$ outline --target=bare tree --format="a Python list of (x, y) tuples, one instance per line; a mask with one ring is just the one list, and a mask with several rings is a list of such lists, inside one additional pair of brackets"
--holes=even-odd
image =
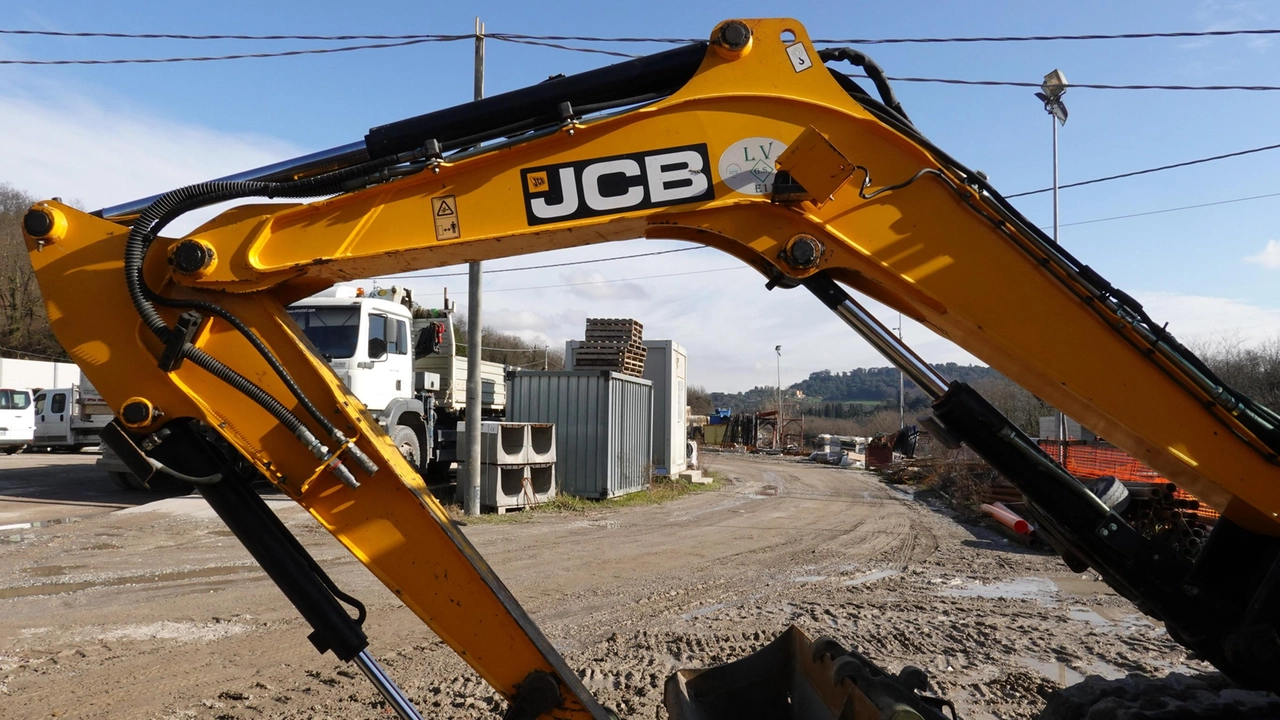
[(1039, 418), (1055, 412), (1053, 408), (1025, 389), (1003, 376), (995, 376), (972, 381), (971, 386), (1012, 422), (1025, 432), (1034, 437), (1039, 435)]
[(1227, 385), (1273, 410), (1280, 408), (1280, 334), (1257, 345), (1246, 345), (1244, 339), (1237, 335), (1219, 337), (1198, 343), (1193, 348), (1209, 368)]
[(36, 199), (8, 184), (0, 183), (0, 353), (10, 356), (31, 356), (64, 359), (66, 354), (53, 336), (21, 229), (22, 218)]

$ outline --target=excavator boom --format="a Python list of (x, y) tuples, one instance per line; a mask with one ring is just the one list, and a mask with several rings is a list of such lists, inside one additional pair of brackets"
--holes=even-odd
[[(258, 473), (306, 509), (501, 694), (513, 700), (509, 717), (607, 717), (374, 421), (311, 348), (284, 308), (340, 281), (638, 237), (687, 240), (718, 248), (760, 271), (771, 288), (806, 287), (933, 395), (940, 430), (970, 444), (1019, 485), (1066, 560), (1088, 565), (1239, 682), (1276, 689), (1280, 592), (1280, 417), (1226, 387), (1122, 292), (1046, 238), (984, 180), (932, 145), (913, 127), (873, 61), (852, 50), (816, 50), (796, 20), (722, 22), (711, 40), (373, 129), (362, 142), (293, 163), (198, 185), (91, 215), (54, 201), (36, 204), (25, 222), (30, 251), (56, 336), (118, 413), (112, 439), (143, 473), (157, 469), (192, 479), (317, 630), (313, 642), (377, 675), (331, 581), (262, 515), (238, 484)], [(1194, 563), (1142, 538), (967, 387), (941, 377), (863, 312), (845, 286), (891, 306), (952, 341), (1222, 511), (1224, 520)], [(160, 235), (184, 211), (253, 196), (295, 202), (235, 206), (180, 239)], [(843, 59), (865, 68), (880, 92), (879, 99), (824, 64)]]

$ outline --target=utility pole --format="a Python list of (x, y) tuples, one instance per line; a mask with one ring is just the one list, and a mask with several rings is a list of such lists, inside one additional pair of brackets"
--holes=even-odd
[[(481, 447), (481, 411), (482, 393), (481, 372), (482, 350), (482, 270), (480, 261), (469, 262), (468, 275), (468, 339), (465, 429), (467, 441), (467, 469), (463, 499), (464, 513), (468, 516), (480, 515)], [(474, 100), (480, 100), (484, 95), (484, 26), (477, 16), (475, 23), (475, 55)]]
[[(1044, 77), (1041, 87), (1042, 92), (1036, 93), (1036, 97), (1042, 101), (1046, 111), (1051, 117), (1053, 154), (1053, 239), (1056, 244), (1060, 244), (1059, 235), (1059, 187), (1058, 164), (1058, 125), (1065, 125), (1068, 115), (1067, 109), (1061, 98), (1067, 90), (1068, 84), (1064, 74), (1059, 69), (1055, 69)], [(1064, 412), (1058, 411), (1058, 428), (1060, 455), (1059, 462), (1065, 465), (1066, 461), (1068, 437), (1066, 416)]]
[(781, 345), (778, 345), (774, 348), (777, 355), (777, 416), (775, 420), (775, 431), (774, 446), (775, 450), (781, 449), (783, 415), (782, 400), (782, 390), (780, 376)]
[[(899, 399), (900, 421), (900, 430), (905, 428), (905, 405), (904, 401), (905, 381), (905, 373), (900, 369), (899, 372)], [(902, 333), (903, 317), (900, 311), (897, 330), (899, 342), (903, 337)]]

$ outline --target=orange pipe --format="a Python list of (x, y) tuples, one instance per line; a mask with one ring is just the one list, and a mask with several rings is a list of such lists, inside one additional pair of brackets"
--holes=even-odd
[(1030, 524), (1025, 520), (1011, 511), (1001, 503), (983, 504), (979, 508), (984, 512), (1015, 532), (1024, 535), (1030, 534), (1031, 530)]

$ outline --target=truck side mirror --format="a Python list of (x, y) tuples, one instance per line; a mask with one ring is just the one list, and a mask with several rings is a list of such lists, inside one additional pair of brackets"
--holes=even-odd
[(384, 358), (387, 354), (388, 345), (385, 339), (377, 337), (371, 337), (368, 342), (368, 355), (371, 360), (379, 360)]

